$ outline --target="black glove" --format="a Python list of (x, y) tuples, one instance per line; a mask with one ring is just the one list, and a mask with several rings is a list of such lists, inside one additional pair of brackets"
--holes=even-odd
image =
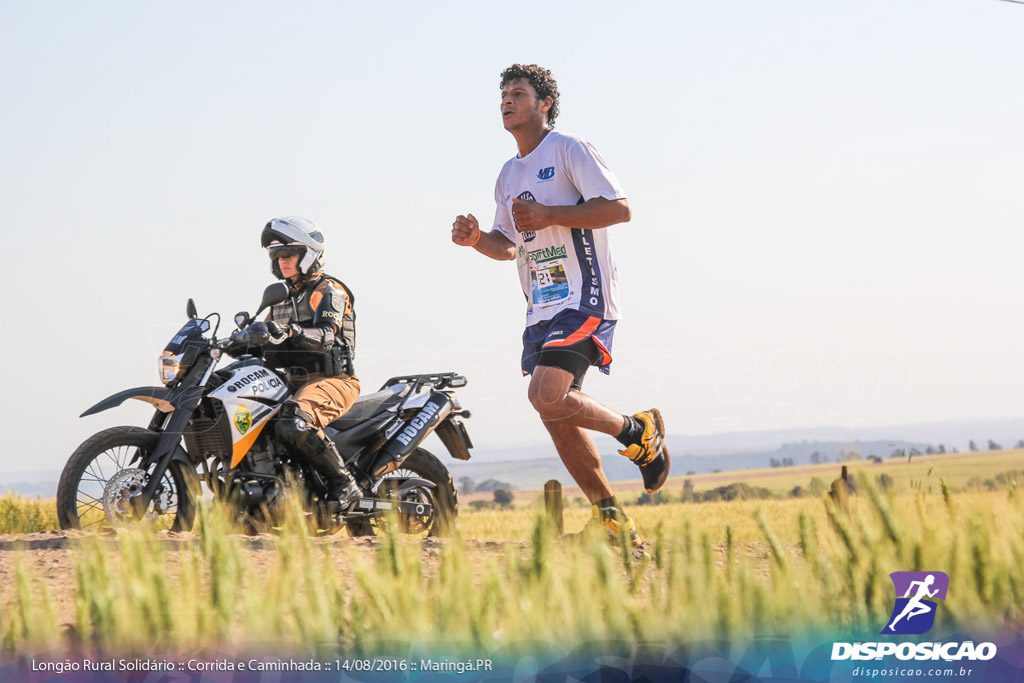
[(265, 324), (270, 336), (270, 343), (279, 344), (283, 342), (288, 338), (290, 330), (288, 326), (282, 326), (274, 321), (270, 321)]
[(270, 342), (271, 334), (266, 323), (260, 321), (252, 324), (244, 330), (237, 333), (241, 337), (240, 341), (243, 341), (250, 346), (263, 346)]

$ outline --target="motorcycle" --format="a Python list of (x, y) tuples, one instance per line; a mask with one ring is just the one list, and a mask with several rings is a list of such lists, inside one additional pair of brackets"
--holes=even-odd
[(266, 324), (254, 320), (261, 312), (289, 297), (285, 283), (276, 283), (266, 288), (259, 310), (252, 316), (243, 311), (234, 316), (238, 329), (225, 339), (218, 339), (219, 313), (200, 318), (190, 298), (185, 309), (189, 319), (158, 358), (163, 387), (138, 387), (115, 393), (83, 412), (82, 417), (104, 411), (132, 398), (152, 404), (156, 410), (147, 428), (118, 425), (95, 434), (77, 447), (62, 471), (57, 494), (58, 519), (62, 528), (88, 529), (109, 526), (147, 525), (177, 531), (192, 529), (202, 482), (214, 498), (227, 502), (239, 521), (253, 530), (269, 526), (282, 510), (292, 482), (303, 492), (302, 505), (320, 529), (331, 531), (346, 526), (351, 535), (373, 535), (385, 515), (395, 514), (403, 532), (443, 535), (451, 530), (458, 513), (457, 491), (448, 468), (419, 444), (435, 432), (453, 459), (468, 460), (473, 445), (462, 419), (470, 417), (453, 390), (467, 385), (467, 378), (452, 372), (391, 377), (378, 392), (360, 397), (348, 412), (324, 429), (335, 444), (364, 495), (345, 511), (328, 504), (326, 482), (304, 459), (291, 453), (268, 426), (293, 392), (285, 378), (256, 355), (245, 354), (218, 370), (218, 361), (256, 336), (266, 337)]

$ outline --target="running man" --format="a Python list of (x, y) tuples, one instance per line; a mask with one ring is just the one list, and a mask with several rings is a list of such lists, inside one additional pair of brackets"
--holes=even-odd
[(603, 471), (598, 451), (588, 429), (611, 435), (623, 445), (622, 454), (638, 465), (648, 493), (661, 489), (669, 473), (670, 461), (664, 442), (665, 428), (657, 408), (626, 416), (608, 408), (581, 391), (584, 376), (592, 364), (607, 374), (611, 363), (612, 338), (619, 312), (616, 271), (606, 228), (630, 221), (630, 207), (619, 183), (594, 147), (580, 138), (552, 130), (558, 111), (559, 90), (551, 72), (536, 65), (514, 65), (501, 72), (501, 114), (504, 127), (514, 136), (519, 152), (503, 166), (495, 186), (496, 211), (492, 230), (483, 232), (473, 214), (457, 216), (452, 228), (451, 241), (497, 260), (515, 260), (527, 305), (526, 329), (523, 337), (522, 374), (531, 376), (528, 397), (543, 421), (566, 468), (594, 506), (593, 526), (600, 526), (612, 538), (627, 533), (634, 547), (641, 543), (634, 524), (619, 505)]
[(934, 575), (930, 574), (922, 581), (917, 581), (911, 582), (906, 593), (903, 597), (909, 597), (914, 591), (914, 587), (918, 586), (917, 592), (906, 604), (904, 608), (888, 627), (890, 631), (895, 631), (894, 627), (899, 620), (906, 616), (908, 621), (915, 616), (928, 613), (934, 608), (922, 602), (923, 598), (927, 597), (929, 598), (934, 597), (939, 591), (938, 587), (933, 591), (927, 590), (934, 583), (935, 579)]

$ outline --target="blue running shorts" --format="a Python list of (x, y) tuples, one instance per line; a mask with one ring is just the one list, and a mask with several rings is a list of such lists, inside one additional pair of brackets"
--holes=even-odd
[(532, 374), (537, 366), (538, 358), (542, 350), (571, 349), (581, 344), (593, 344), (597, 350), (594, 365), (598, 365), (602, 373), (608, 374), (612, 360), (611, 352), (614, 329), (617, 321), (604, 320), (572, 309), (559, 312), (554, 318), (527, 327), (523, 335), (523, 350), (521, 366), (524, 375)]

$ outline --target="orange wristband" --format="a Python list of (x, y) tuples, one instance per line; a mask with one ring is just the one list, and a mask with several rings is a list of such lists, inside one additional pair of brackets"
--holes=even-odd
[(472, 247), (473, 247), (479, 242), (482, 235), (482, 231), (478, 231), (477, 239), (471, 244), (465, 246)]

